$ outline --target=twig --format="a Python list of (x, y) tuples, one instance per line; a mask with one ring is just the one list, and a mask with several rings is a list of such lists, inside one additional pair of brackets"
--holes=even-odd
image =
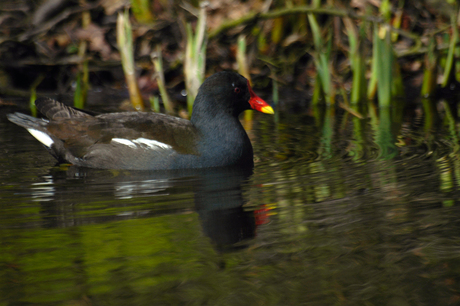
[(72, 8), (66, 9), (58, 15), (41, 25), (27, 31), (23, 33), (18, 36), (18, 41), (24, 41), (34, 36), (43, 33), (41, 32), (46, 32), (53, 28), (55, 25), (64, 20), (75, 14), (91, 10), (96, 8), (100, 5), (99, 1), (91, 4), (87, 4), (84, 6), (80, 6)]
[(340, 107), (354, 116), (360, 119), (363, 119), (363, 116), (358, 112), (354, 110), (347, 105), (341, 102), (339, 102), (339, 107)]

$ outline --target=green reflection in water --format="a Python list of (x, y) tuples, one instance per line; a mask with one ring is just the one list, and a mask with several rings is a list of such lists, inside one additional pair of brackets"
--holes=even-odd
[[(31, 230), (1, 229), (2, 250), (0, 260), (3, 264), (2, 296), (10, 300), (26, 302), (56, 302), (62, 300), (77, 299), (83, 296), (103, 297), (107, 294), (107, 298), (115, 299), (126, 294), (130, 295), (150, 290), (151, 286), (166, 282), (196, 277), (201, 275), (200, 267), (207, 264), (203, 258), (213, 254), (210, 244), (203, 238), (196, 214), (172, 215), (153, 218), (129, 220), (67, 228)], [(113, 292), (118, 292), (114, 297)]]

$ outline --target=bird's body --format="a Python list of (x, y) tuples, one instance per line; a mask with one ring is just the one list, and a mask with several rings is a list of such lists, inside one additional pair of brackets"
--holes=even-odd
[(219, 72), (208, 78), (201, 87), (195, 101), (191, 121), (163, 114), (151, 113), (129, 112), (94, 115), (68, 106), (48, 98), (41, 98), (36, 101), (37, 108), (47, 119), (40, 119), (17, 113), (8, 115), (9, 120), (25, 128), (36, 138), (45, 145), (53, 156), (59, 161), (90, 168), (111, 169), (155, 170), (215, 167), (237, 165), (248, 166), (253, 165), (253, 153), (250, 141), (237, 116), (244, 110), (253, 108), (266, 113), (273, 113), (273, 109), (261, 99), (255, 95), (244, 77), (232, 72)]

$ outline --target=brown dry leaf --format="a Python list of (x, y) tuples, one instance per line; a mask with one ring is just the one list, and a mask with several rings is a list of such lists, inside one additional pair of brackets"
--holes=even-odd
[(207, 22), (210, 29), (214, 29), (221, 25), (223, 21), (228, 20), (236, 20), (241, 18), (251, 12), (260, 12), (263, 5), (263, 1), (251, 1), (243, 2), (231, 0), (215, 0), (210, 2), (208, 10)]
[(54, 35), (54, 40), (59, 47), (64, 48), (70, 44), (71, 42), (70, 38), (68, 34), (64, 33), (65, 34), (60, 34)]
[(354, 8), (357, 8), (361, 10), (365, 10), (366, 6), (369, 4), (371, 4), (377, 7), (380, 7), (380, 1), (378, 0), (353, 0), (350, 2), (350, 6)]
[(105, 34), (105, 30), (104, 30), (92, 22), (87, 28), (83, 29), (78, 29), (75, 33), (78, 39), (87, 41), (90, 43), (89, 48), (93, 51), (99, 52), (104, 60), (109, 59), (111, 54), (111, 49), (108, 43), (106, 42), (104, 34)]
[(117, 11), (123, 7), (128, 7), (130, 4), (130, 0), (102, 0), (100, 4), (104, 8), (106, 15), (110, 16), (111, 15), (112, 15)]
[(287, 47), (292, 44), (297, 42), (305, 40), (305, 39), (304, 35), (301, 35), (297, 33), (294, 33), (285, 38), (282, 45), (283, 47)]

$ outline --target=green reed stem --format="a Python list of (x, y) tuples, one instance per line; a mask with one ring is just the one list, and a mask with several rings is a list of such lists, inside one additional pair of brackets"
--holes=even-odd
[(167, 91), (165, 83), (163, 67), (162, 54), (161, 47), (158, 45), (156, 48), (156, 52), (151, 54), (151, 58), (153, 62), (156, 72), (155, 78), (156, 78), (158, 86), (166, 112), (172, 114), (174, 111), (169, 95)]
[(332, 88), (331, 72), (330, 65), (330, 56), (331, 54), (332, 40), (330, 36), (327, 40), (327, 45), (325, 45), (322, 37), (320, 28), (315, 16), (312, 14), (307, 14), (308, 18), (312, 32), (314, 45), (317, 53), (313, 56), (315, 64), (319, 78), (316, 79), (320, 81), (320, 87), (324, 96), (327, 105), (332, 105), (334, 101), (334, 96)]
[(157, 96), (150, 96), (149, 99), (149, 103), (150, 101), (151, 108), (154, 112), (158, 113), (160, 112), (160, 108), (159, 97)]
[[(78, 108), (83, 109), (86, 103), (89, 86), (89, 75), (88, 60), (84, 58), (86, 55), (88, 42), (85, 40), (81, 40), (79, 43), (78, 52), (78, 56), (82, 59), (82, 63), (79, 65), (77, 74), (76, 79), (76, 90), (74, 96), (74, 106)], [(83, 11), (82, 14), (82, 28), (84, 29), (88, 28), (91, 23), (91, 16), (89, 11)], [(80, 0), (80, 5), (84, 6), (87, 2), (84, 0)]]
[(187, 101), (189, 116), (192, 112), (194, 100), (198, 92), (198, 88), (204, 80), (206, 55), (207, 36), (206, 31), (206, 2), (200, 3), (200, 10), (197, 24), (194, 35), (190, 22), (186, 25), (187, 37), (186, 54), (185, 59), (184, 70), (187, 93)]
[(389, 107), (391, 103), (392, 83), (392, 72), (394, 64), (393, 59), (393, 52), (390, 39), (390, 32), (387, 28), (384, 39), (380, 39), (378, 36), (378, 28), (376, 24), (374, 27), (374, 36), (377, 36), (374, 47), (374, 55), (373, 60), (377, 61), (376, 70), (378, 79), (377, 84), (378, 91), (377, 91), (379, 103), (379, 107)]
[[(238, 36), (236, 57), (238, 66), (238, 72), (242, 75), (247, 79), (248, 79), (251, 85), (252, 85), (252, 81), (250, 75), (248, 65), (246, 59), (247, 58), (246, 53), (246, 36), (242, 34)], [(244, 119), (247, 120), (252, 120), (253, 116), (253, 112), (249, 110), (248, 110), (244, 112)]]
[(366, 83), (365, 72), (365, 61), (360, 42), (359, 37), (358, 31), (353, 23), (350, 18), (344, 18), (343, 20), (346, 27), (349, 39), (349, 52), (350, 64), (353, 75), (353, 79), (351, 91), (351, 104), (354, 105), (358, 104), (360, 101), (364, 101), (366, 97), (365, 87)]
[(130, 99), (133, 106), (136, 110), (140, 111), (144, 110), (143, 100), (140, 92), (135, 74), (134, 53), (133, 41), (131, 25), (129, 19), (129, 14), (128, 10), (125, 10), (124, 13), (119, 13), (117, 21), (117, 42), (121, 57), (121, 61), (127, 84), (130, 95)]
[(442, 83), (442, 87), (446, 87), (449, 83), (450, 76), (452, 73), (453, 66), (454, 60), (454, 56), (456, 52), (456, 46), (459, 40), (458, 30), (457, 25), (458, 15), (458, 11), (454, 13), (453, 13), (451, 17), (452, 35), (450, 39), (450, 41), (444, 72)]
[(37, 111), (35, 103), (35, 101), (37, 98), (36, 89), (41, 82), (42, 82), (45, 77), (45, 75), (44, 74), (40, 74), (34, 81), (31, 85), (30, 90), (30, 100), (29, 104), (32, 116), (36, 117), (37, 115)]
[(436, 80), (437, 76), (436, 72), (437, 68), (437, 55), (435, 50), (435, 46), (436, 48), (434, 37), (431, 37), (429, 42), (428, 51), (425, 56), (425, 67), (422, 86), (421, 91), (422, 98), (426, 98), (433, 95), (435, 91), (437, 82)]

